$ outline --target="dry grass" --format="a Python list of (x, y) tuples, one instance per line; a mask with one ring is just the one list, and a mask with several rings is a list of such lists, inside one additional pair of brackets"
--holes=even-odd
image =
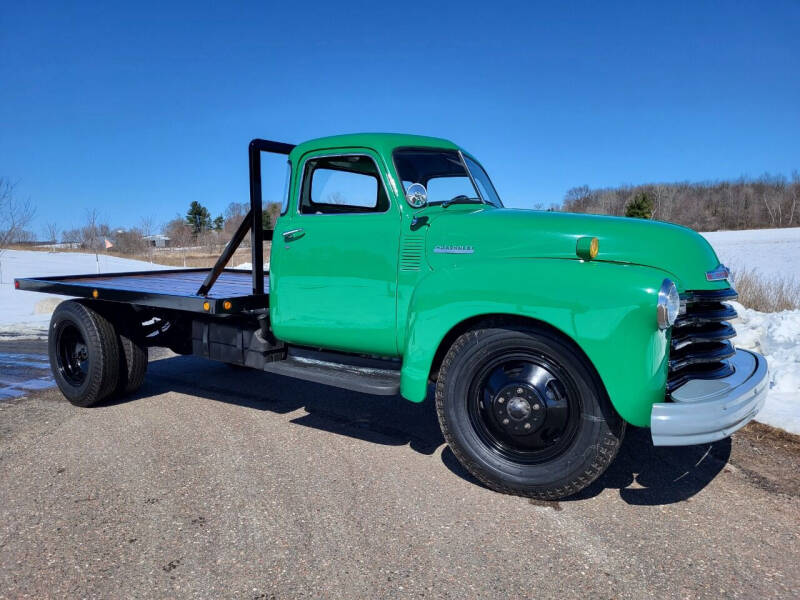
[[(214, 265), (221, 252), (217, 253), (208, 252), (203, 250), (188, 250), (185, 255), (181, 252), (154, 252), (152, 256), (152, 262), (158, 264), (179, 267), (210, 267)], [(244, 248), (236, 251), (228, 264), (229, 268), (243, 263), (251, 262), (251, 254), (249, 248)], [(146, 253), (140, 254), (118, 254), (117, 256), (150, 262), (151, 256)], [(264, 254), (268, 257), (268, 251)]]
[(786, 431), (761, 423), (753, 421), (741, 431), (753, 440), (774, 449), (779, 448), (789, 451), (795, 455), (800, 457), (800, 436), (792, 434)]
[(791, 278), (765, 277), (760, 275), (753, 269), (734, 272), (733, 283), (739, 295), (739, 302), (749, 308), (763, 312), (776, 312), (786, 310), (800, 309), (800, 281)]

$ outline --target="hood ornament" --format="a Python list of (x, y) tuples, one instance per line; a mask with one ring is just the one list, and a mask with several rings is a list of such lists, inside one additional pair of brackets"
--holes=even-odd
[(730, 272), (728, 268), (724, 265), (720, 264), (714, 269), (705, 273), (707, 281), (715, 281), (726, 280), (730, 277)]

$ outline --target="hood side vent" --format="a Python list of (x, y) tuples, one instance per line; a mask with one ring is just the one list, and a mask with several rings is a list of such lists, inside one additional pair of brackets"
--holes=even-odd
[(425, 241), (423, 236), (406, 236), (403, 240), (400, 255), (400, 271), (419, 271), (421, 267)]

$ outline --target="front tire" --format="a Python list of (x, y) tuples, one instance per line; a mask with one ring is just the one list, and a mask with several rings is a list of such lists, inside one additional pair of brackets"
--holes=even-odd
[(444, 438), (462, 465), (481, 482), (496, 491), (547, 500), (558, 499), (578, 492), (602, 474), (615, 457), (624, 435), (625, 423), (614, 410), (600, 381), (587, 359), (569, 340), (549, 329), (498, 323), (485, 324), (462, 335), (453, 344), (442, 362), (436, 387), (436, 408)]
[(52, 315), (48, 339), (48, 350), (52, 372), (56, 383), (64, 396), (75, 406), (88, 407), (104, 399), (116, 390), (119, 379), (119, 347), (115, 330), (110, 321), (93, 309), (77, 301), (72, 300), (60, 303)]

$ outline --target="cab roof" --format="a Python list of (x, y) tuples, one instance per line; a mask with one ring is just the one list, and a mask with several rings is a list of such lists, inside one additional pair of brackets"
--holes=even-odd
[(370, 148), (382, 154), (389, 154), (397, 147), (425, 147), (451, 149), (460, 149), (457, 145), (446, 139), (425, 136), (391, 133), (356, 133), (324, 137), (310, 140), (297, 145), (291, 152), (289, 156), (291, 160), (295, 160), (307, 152), (316, 150), (334, 148), (357, 147)]

